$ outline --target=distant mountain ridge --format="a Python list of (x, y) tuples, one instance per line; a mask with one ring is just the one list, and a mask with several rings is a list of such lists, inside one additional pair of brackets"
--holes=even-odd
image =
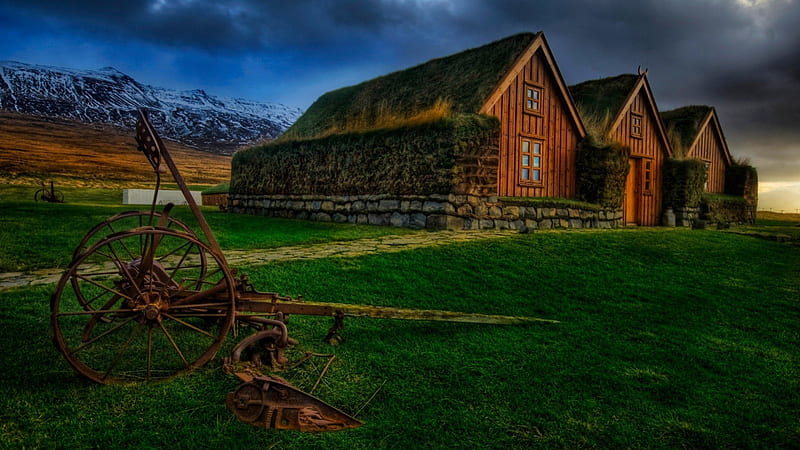
[(300, 109), (278, 104), (212, 96), (201, 90), (179, 91), (146, 85), (111, 67), (94, 70), (81, 70), (28, 64), (11, 61), (0, 61), (0, 109), (8, 111), (80, 121), (86, 123), (103, 123), (131, 129), (135, 126), (137, 107), (147, 108), (151, 120), (162, 135), (198, 149), (215, 153), (228, 154), (243, 146), (275, 138), (288, 128), (303, 113)]

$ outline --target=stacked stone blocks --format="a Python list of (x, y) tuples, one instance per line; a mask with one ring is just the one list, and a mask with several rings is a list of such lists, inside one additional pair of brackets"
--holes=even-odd
[(230, 196), (229, 207), (231, 212), (318, 221), (434, 229), (474, 230), (481, 229), (540, 229), (563, 228), (614, 228), (622, 226), (622, 212), (617, 209), (588, 209), (509, 205), (493, 196), (438, 194), (422, 196), (360, 195), (338, 196), (291, 195), (248, 195), (239, 194)]

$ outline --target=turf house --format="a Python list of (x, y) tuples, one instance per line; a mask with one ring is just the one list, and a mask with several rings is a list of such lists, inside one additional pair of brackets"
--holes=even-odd
[(417, 227), (465, 229), (492, 228), (610, 227), (621, 226), (621, 210), (576, 201), (576, 149), (586, 131), (543, 33), (523, 33), (322, 95), (277, 142), (237, 152), (233, 159), (229, 206), (233, 212), (344, 222)]
[(624, 224), (629, 225), (639, 225), (652, 226), (661, 224), (663, 169), (666, 161), (671, 155), (671, 147), (646, 75), (644, 71), (638, 75), (628, 74), (584, 82), (570, 87), (571, 93), (593, 140), (602, 144), (612, 143), (629, 152), (627, 174), (624, 179), (624, 187), (621, 200)]
[(661, 113), (662, 118), (669, 135), (673, 137), (672, 144), (675, 155), (687, 158), (696, 158), (703, 162), (706, 172), (706, 180), (704, 184), (704, 191), (714, 193), (725, 193), (725, 174), (732, 164), (732, 159), (718, 118), (715, 109), (709, 106), (688, 106)]
[[(678, 225), (686, 225), (697, 219), (718, 223), (733, 222), (754, 222), (757, 205), (757, 174), (754, 168), (744, 164), (737, 164), (731, 157), (716, 111), (713, 107), (692, 105), (661, 113), (676, 159), (670, 162), (670, 175), (667, 180), (668, 184), (665, 194), (665, 202), (675, 211)], [(695, 194), (681, 192), (696, 183)]]
[[(315, 220), (437, 229), (509, 228), (514, 229), (650, 226), (661, 224), (667, 210), (697, 201), (664, 191), (664, 180), (684, 168), (667, 164), (674, 153), (645, 72), (623, 75), (566, 86), (543, 32), (519, 34), (324, 94), (276, 141), (235, 153), (227, 206), (231, 212)], [(675, 125), (686, 139), (686, 149), (709, 163), (709, 191), (714, 192), (726, 182), (730, 157), (713, 107), (692, 130), (682, 118)], [(698, 214), (692, 205), (685, 218), (694, 220)]]

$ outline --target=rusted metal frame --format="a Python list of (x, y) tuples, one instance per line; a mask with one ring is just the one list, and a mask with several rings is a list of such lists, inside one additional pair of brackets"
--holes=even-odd
[(200, 291), (181, 291), (189, 295), (180, 298), (181, 292), (175, 293), (174, 292), (173, 297), (178, 299), (171, 302), (171, 307), (186, 305), (190, 305), (194, 307), (193, 302), (211, 297), (212, 299), (225, 300), (218, 298), (212, 296), (223, 292), (229, 288), (226, 282), (222, 282), (206, 290)]
[[(153, 263), (156, 251), (160, 243), (163, 236), (157, 233), (148, 234), (145, 240), (145, 250), (139, 265), (138, 272), (138, 276), (134, 284), (137, 286), (141, 285), (148, 273), (152, 281), (154, 278), (153, 267)], [(159, 217), (158, 228), (163, 228), (167, 221), (170, 213), (174, 205), (170, 203), (164, 209)], [(159, 147), (159, 153), (164, 154), (163, 149)], [(151, 222), (155, 215), (151, 210)], [(156, 188), (154, 195), (157, 196), (158, 188)], [(152, 293), (153, 285), (151, 282), (150, 287)], [(154, 197), (153, 205), (154, 207), (156, 197)]]
[(555, 320), (530, 317), (495, 315), (437, 310), (424, 310), (378, 306), (321, 302), (295, 301), (286, 301), (272, 293), (244, 293), (238, 298), (237, 305), (239, 311), (272, 314), (276, 313), (324, 316), (334, 317), (339, 314), (345, 317), (363, 317), (389, 319), (454, 322), (467, 323), (500, 324), (553, 323), (560, 323)]
[(139, 109), (140, 119), (156, 145), (161, 158), (169, 169), (176, 183), (181, 191), (209, 244), (212, 250), (224, 265), (227, 266), (227, 262), (215, 237), (207, 222), (190, 192), (183, 178), (160, 138), (153, 128), (146, 116), (145, 110)]
[[(264, 325), (271, 325), (273, 328), (261, 330), (241, 340), (235, 347), (231, 354), (230, 363), (239, 363), (243, 351), (257, 342), (266, 339), (274, 340), (277, 354), (275, 359), (281, 360), (283, 349), (288, 348), (289, 342), (288, 331), (284, 322), (277, 320), (272, 320), (260, 318)], [(237, 320), (241, 321), (246, 319), (237, 316)]]

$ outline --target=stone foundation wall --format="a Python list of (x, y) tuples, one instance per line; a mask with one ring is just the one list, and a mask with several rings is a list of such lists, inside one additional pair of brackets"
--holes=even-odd
[(675, 220), (675, 226), (680, 227), (690, 227), (695, 220), (699, 218), (699, 208), (695, 207), (682, 207), (678, 208), (674, 208)]
[(254, 195), (230, 194), (228, 207), (229, 212), (331, 222), (379, 225), (415, 228), (468, 230), (485, 229), (526, 229), (575, 228), (613, 228), (622, 226), (622, 210), (589, 210), (570, 208), (507, 205), (492, 196), (456, 195), (400, 196), (378, 195), (325, 196), (303, 195)]

